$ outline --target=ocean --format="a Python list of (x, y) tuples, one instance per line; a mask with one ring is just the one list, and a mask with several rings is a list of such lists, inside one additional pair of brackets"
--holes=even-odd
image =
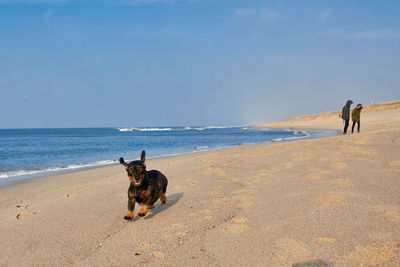
[(209, 126), (207, 127), (153, 127), (131, 128), (72, 128), (40, 129), (0, 129), (0, 185), (23, 179), (43, 176), (80, 169), (117, 163), (121, 156), (128, 161), (139, 158), (141, 150), (145, 150), (148, 158), (189, 153), (198, 151), (211, 150), (220, 148), (254, 144), (286, 141), (333, 135), (338, 131), (274, 129), (262, 129), (250, 127), (223, 127)]

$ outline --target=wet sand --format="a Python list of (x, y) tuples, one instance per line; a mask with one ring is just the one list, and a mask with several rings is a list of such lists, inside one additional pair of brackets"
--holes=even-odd
[[(169, 179), (166, 204), (157, 203), (145, 218), (137, 216), (130, 222), (122, 218), (126, 212), (128, 179), (122, 165), (109, 166), (29, 180), (15, 185), (0, 188), (0, 266), (41, 266), (46, 265), (113, 266), (400, 266), (400, 108), (395, 105), (385, 110), (374, 110), (361, 114), (361, 134), (347, 135), (280, 143), (238, 147), (148, 160), (147, 168), (161, 170)], [(341, 130), (343, 124), (336, 112), (330, 114), (310, 115), (262, 125), (270, 127), (316, 128)]]

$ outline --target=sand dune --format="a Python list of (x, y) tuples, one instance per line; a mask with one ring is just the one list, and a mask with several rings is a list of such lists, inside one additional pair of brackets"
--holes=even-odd
[[(335, 111), (304, 115), (294, 117), (272, 122), (256, 125), (256, 127), (267, 128), (286, 127), (316, 129), (336, 129), (341, 130), (343, 122), (341, 118), (341, 110), (339, 111)], [(362, 109), (361, 120), (362, 129), (367, 129), (372, 126), (374, 127), (378, 124), (382, 124), (386, 121), (391, 122), (396, 122), (400, 120), (400, 101), (393, 101), (389, 102), (385, 102), (367, 105)]]

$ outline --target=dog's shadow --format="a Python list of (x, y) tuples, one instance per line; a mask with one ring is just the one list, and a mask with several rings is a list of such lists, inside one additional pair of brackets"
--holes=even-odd
[(167, 200), (165, 204), (161, 204), (161, 202), (159, 201), (155, 204), (155, 208), (148, 211), (150, 212), (144, 217), (145, 220), (150, 219), (159, 213), (164, 211), (178, 203), (180, 199), (184, 196), (184, 193), (182, 192), (180, 193), (175, 193), (171, 195), (167, 195)]
[(293, 264), (292, 267), (331, 267), (333, 266), (321, 260), (312, 260), (312, 261), (300, 263)]

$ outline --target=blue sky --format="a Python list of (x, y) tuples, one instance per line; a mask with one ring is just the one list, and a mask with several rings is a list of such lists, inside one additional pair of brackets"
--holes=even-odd
[(202, 0), (17, 0), (0, 0), (0, 128), (128, 126), (245, 125), (279, 119), (290, 116), (341, 109), (347, 99), (364, 104), (400, 99), (400, 1), (337, 0), (333, 1)]

